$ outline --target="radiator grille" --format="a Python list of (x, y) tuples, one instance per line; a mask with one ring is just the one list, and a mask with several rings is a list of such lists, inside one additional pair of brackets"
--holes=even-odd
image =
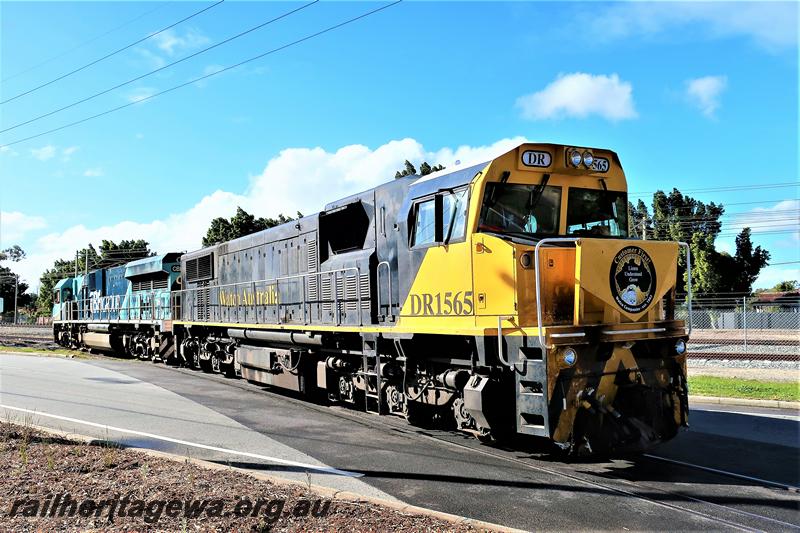
[(361, 305), (362, 309), (370, 309), (370, 278), (369, 274), (362, 274), (360, 277), (360, 283)]
[[(317, 272), (317, 242), (314, 238), (307, 242), (307, 272), (311, 274)], [(307, 289), (308, 287), (308, 301), (315, 302), (319, 300), (318, 288), (318, 277), (314, 275), (310, 275), (308, 278)]]
[(186, 262), (186, 281), (191, 282), (213, 278), (212, 258), (212, 254), (206, 255), (191, 259)]
[(210, 292), (210, 288), (208, 288), (208, 281), (198, 283), (198, 289), (196, 293), (197, 302), (197, 319), (199, 320), (208, 321), (210, 317), (209, 306)]
[(135, 280), (132, 281), (132, 291), (146, 291), (162, 289), (166, 289), (168, 286), (168, 276), (166, 273), (157, 277)]
[(321, 280), (322, 306), (323, 311), (330, 313), (333, 309), (333, 298), (332, 291), (331, 280), (330, 276), (324, 275)]
[(354, 310), (358, 308), (358, 278), (355, 276), (348, 276), (344, 278), (344, 297), (346, 301), (346, 310)]

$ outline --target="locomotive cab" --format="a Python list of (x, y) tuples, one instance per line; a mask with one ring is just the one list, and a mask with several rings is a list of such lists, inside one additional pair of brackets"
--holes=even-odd
[[(685, 344), (688, 337), (684, 322), (674, 320), (675, 301), (680, 243), (630, 240), (626, 180), (615, 152), (550, 145), (524, 145), (492, 161), (474, 185), (474, 197), (482, 199), (474, 208), (473, 282), (476, 289), (477, 322), (497, 330), (497, 358), (513, 371), (516, 396), (516, 430), (520, 433), (547, 437), (575, 452), (641, 450), (671, 437), (688, 421)], [(506, 300), (491, 302), (490, 298), (505, 294)], [(467, 390), (464, 396), (477, 398), (480, 394)]]
[[(477, 353), (472, 362), (472, 377), (463, 390), (462, 424), (485, 436), (509, 431), (547, 438), (573, 452), (640, 450), (673, 437), (688, 417), (684, 344), (689, 336), (684, 323), (674, 319), (680, 243), (630, 240), (626, 179), (616, 153), (610, 151), (548, 144), (523, 144), (488, 162), (421, 178), (410, 187), (408, 234), (412, 277), (398, 325), (417, 331), (434, 328), (445, 333), (477, 331)], [(506, 399), (512, 390), (515, 404), (512, 409)]]

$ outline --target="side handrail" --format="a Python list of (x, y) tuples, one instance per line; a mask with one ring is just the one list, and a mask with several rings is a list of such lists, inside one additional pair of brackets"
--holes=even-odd
[(568, 243), (577, 244), (580, 238), (573, 238), (560, 237), (556, 238), (546, 238), (539, 241), (536, 245), (534, 251), (535, 283), (536, 303), (537, 323), (539, 343), (542, 348), (546, 348), (543, 330), (543, 323), (541, 299), (541, 293), (540, 264), (539, 260), (541, 247), (546, 244), (557, 243)]
[[(340, 314), (339, 296), (340, 284), (343, 294), (345, 290), (344, 285), (346, 279), (355, 278), (357, 308), (359, 315), (359, 325), (363, 325), (363, 318), (361, 314), (362, 303), (364, 299), (360, 282), (361, 274), (359, 267), (347, 267), (345, 268), (325, 271), (301, 273), (273, 278), (251, 281), (247, 281), (201, 287), (185, 288), (171, 293), (173, 298), (177, 297), (181, 307), (189, 295), (195, 295), (202, 290), (208, 290), (209, 307), (212, 305), (210, 301), (212, 292), (215, 292), (219, 298), (219, 290), (232, 287), (234, 292), (241, 286), (254, 287), (258, 285), (268, 286), (273, 285), (280, 291), (280, 281), (297, 280), (303, 281), (303, 299), (304, 317), (306, 312), (307, 298), (305, 292), (308, 286), (306, 279), (312, 276), (319, 278), (326, 275), (331, 281), (335, 323), (339, 325), (341, 321)], [(264, 304), (264, 306), (275, 306), (278, 312), (278, 323), (281, 324), (280, 310), (286, 304), (280, 301), (274, 304)], [(194, 310), (199, 306), (195, 300), (190, 308)], [(236, 304), (237, 310), (241, 304)]]
[(388, 298), (389, 302), (387, 315), (391, 315), (392, 307), (392, 296), (393, 298), (392, 286), (391, 267), (389, 261), (381, 261), (376, 265), (377, 305), (378, 313), (380, 314), (382, 309), (381, 294), (381, 288), (382, 286), (380, 282), (381, 279), (380, 274), (381, 266), (385, 266), (388, 274)]
[(502, 320), (509, 320), (513, 319), (513, 316), (498, 316), (498, 358), (501, 363), (505, 366), (509, 368), (513, 368), (513, 366), (507, 359), (505, 355), (504, 347), (503, 342), (503, 335)]
[(687, 318), (688, 328), (687, 335), (691, 335), (693, 323), (692, 310), (692, 275), (691, 254), (690, 245), (685, 242), (678, 242), (679, 246), (684, 247), (686, 251), (687, 279), (687, 294), (686, 298), (688, 309), (688, 314)]

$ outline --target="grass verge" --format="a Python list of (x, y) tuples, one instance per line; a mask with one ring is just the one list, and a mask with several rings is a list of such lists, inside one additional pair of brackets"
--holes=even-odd
[(793, 401), (800, 401), (800, 387), (797, 383), (768, 381), (710, 376), (690, 376), (688, 380), (690, 394), (694, 395), (739, 398)]
[(91, 358), (88, 354), (77, 350), (61, 349), (53, 349), (30, 347), (6, 346), (0, 343), (0, 352), (21, 353), (45, 356), (52, 356), (69, 357), (85, 359)]

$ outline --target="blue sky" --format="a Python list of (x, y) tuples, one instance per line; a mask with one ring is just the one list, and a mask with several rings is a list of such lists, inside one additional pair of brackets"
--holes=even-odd
[[(524, 139), (611, 148), (619, 153), (633, 193), (675, 188), (687, 190), (798, 182), (798, 11), (796, 3), (695, 3), (423, 2), (407, 1), (348, 26), (199, 83), (65, 130), (0, 148), (0, 247), (20, 243), (30, 256), (18, 269), (31, 281), (56, 258), (103, 238), (144, 237), (159, 251), (195, 249), (211, 217), (232, 214), (237, 204), (260, 215), (317, 211), (326, 201), (390, 179), (404, 159), (449, 163)], [(5, 100), (141, 38), (208, 5), (194, 2), (0, 2), (0, 100)], [(195, 18), (68, 78), (0, 106), (2, 130), (173, 61), (303, 4), (226, 1)], [(323, 1), (240, 39), (76, 107), (0, 135), (0, 146), (78, 120), (241, 61), (381, 5), (376, 3)], [(689, 192), (700, 199), (730, 204), (719, 248), (733, 251), (733, 234), (745, 224), (752, 224), (755, 242), (769, 248), (777, 265), (766, 269), (756, 285), (800, 278), (798, 224), (800, 187)]]

